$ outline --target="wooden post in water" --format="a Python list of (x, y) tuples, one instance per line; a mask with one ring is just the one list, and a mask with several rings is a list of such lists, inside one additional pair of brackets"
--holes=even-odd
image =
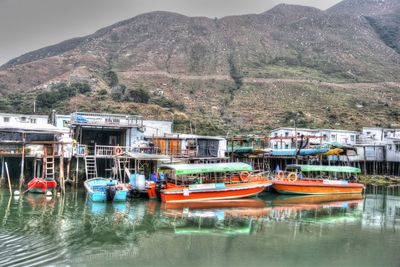
[(9, 173), (8, 168), (8, 166), (6, 162), (5, 162), (4, 166), (7, 174), (8, 184), (9, 185), (10, 197), (12, 194), (12, 187)]
[(66, 175), (67, 177), (66, 176), (67, 179), (65, 180), (70, 181), (70, 168), (71, 160), (70, 156), (67, 160), (67, 171)]
[(21, 168), (19, 182), (19, 189), (20, 191), (24, 182), (24, 172), (25, 156), (25, 133), (22, 133), (22, 153), (21, 151), (22, 156), (21, 163)]
[(4, 184), (5, 182), (5, 176), (4, 178), (5, 170), (5, 161), (4, 157), (0, 158), (2, 159), (1, 168), (1, 174), (0, 185)]
[(64, 193), (65, 193), (65, 189), (64, 176), (64, 145), (62, 142), (61, 146), (60, 163), (60, 184), (61, 192)]
[(37, 161), (35, 156), (34, 160), (33, 164), (34, 162), (33, 171), (33, 177), (36, 177), (37, 169)]
[(75, 177), (75, 181), (74, 181), (76, 185), (78, 183), (79, 169), (79, 158), (77, 154), (76, 157), (76, 170)]

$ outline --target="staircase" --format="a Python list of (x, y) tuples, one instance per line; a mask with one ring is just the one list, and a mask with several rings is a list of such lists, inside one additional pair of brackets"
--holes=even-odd
[(45, 178), (50, 178), (54, 179), (55, 178), (54, 163), (54, 157), (52, 156), (46, 156), (45, 159)]
[(89, 179), (98, 177), (97, 170), (96, 157), (94, 156), (85, 156), (84, 159), (85, 159), (85, 163), (86, 179)]

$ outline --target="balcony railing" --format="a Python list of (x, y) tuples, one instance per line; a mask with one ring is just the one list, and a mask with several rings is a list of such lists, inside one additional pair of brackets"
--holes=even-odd
[(94, 148), (94, 155), (101, 157), (103, 156), (107, 157), (108, 156), (112, 156), (123, 153), (124, 152), (136, 153), (157, 154), (157, 150), (158, 151), (156, 147), (140, 147), (120, 146), (114, 146), (96, 145)]
[(209, 151), (211, 152), (210, 155), (205, 155), (204, 153), (200, 153), (196, 150), (184, 149), (180, 150), (170, 150), (166, 152), (167, 151), (160, 151), (159, 153), (163, 155), (171, 156), (175, 158), (218, 158), (220, 154), (220, 150), (216, 151)]
[(196, 150), (169, 150), (166, 154), (166, 151), (160, 151), (158, 147), (141, 147), (119, 146), (98, 145), (92, 146), (78, 144), (74, 150), (74, 154), (79, 157), (87, 156), (108, 157), (112, 157), (118, 154), (125, 152), (136, 153), (155, 154), (159, 154), (168, 156), (176, 158), (207, 158), (212, 157), (217, 158), (219, 154), (214, 151), (213, 155), (203, 155), (199, 154)]
[(118, 114), (94, 113), (84, 112), (76, 112), (71, 115), (71, 124), (79, 125), (98, 126), (114, 126), (137, 127), (143, 127), (143, 117), (141, 116), (130, 115)]

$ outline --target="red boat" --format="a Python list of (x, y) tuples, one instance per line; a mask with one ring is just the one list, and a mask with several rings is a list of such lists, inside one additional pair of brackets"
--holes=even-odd
[[(158, 172), (162, 172), (167, 178), (166, 186), (160, 190), (161, 200), (168, 203), (179, 202), (192, 202), (227, 199), (234, 199), (254, 196), (263, 191), (264, 189), (272, 184), (269, 179), (263, 177), (249, 174), (252, 169), (250, 165), (242, 163), (216, 163), (212, 164), (174, 164), (161, 166)], [(149, 193), (150, 196), (154, 194)]]
[(28, 191), (32, 193), (46, 193), (47, 191), (55, 189), (57, 185), (57, 183), (54, 179), (50, 178), (33, 178), (28, 184)]

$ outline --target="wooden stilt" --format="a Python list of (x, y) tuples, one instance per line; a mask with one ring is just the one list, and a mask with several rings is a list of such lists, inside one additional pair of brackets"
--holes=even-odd
[(4, 184), (5, 182), (5, 175), (4, 177), (5, 171), (5, 161), (4, 157), (1, 157), (1, 175), (0, 184)]
[(42, 166), (41, 177), (45, 178), (46, 161), (47, 154), (45, 151), (45, 155), (42, 159)]
[(21, 166), (19, 182), (19, 189), (21, 192), (22, 186), (24, 183), (24, 173), (25, 155), (25, 133), (23, 133), (22, 136), (22, 150), (21, 154), (22, 154), (21, 162)]
[(6, 162), (4, 166), (7, 174), (7, 176), (8, 182), (10, 195), (12, 195), (12, 188), (11, 181), (10, 177), (7, 163)]
[(37, 162), (35, 157), (34, 159), (33, 166), (34, 164), (33, 169), (33, 176), (36, 177), (37, 169)]
[(64, 144), (61, 144), (60, 162), (60, 172), (59, 176), (60, 180), (60, 185), (61, 191), (64, 195), (65, 193), (65, 189), (64, 172)]
[(66, 180), (69, 181), (70, 181), (70, 172), (71, 158), (68, 158), (67, 163), (67, 167)]
[(80, 157), (76, 156), (76, 170), (75, 177), (75, 181), (74, 181), (76, 185), (78, 183), (79, 169), (79, 158)]
[[(42, 159), (40, 162), (41, 164), (37, 164), (37, 172), (35, 174), (36, 177), (41, 177), (41, 173)], [(39, 161), (39, 159), (36, 159), (36, 161)]]

